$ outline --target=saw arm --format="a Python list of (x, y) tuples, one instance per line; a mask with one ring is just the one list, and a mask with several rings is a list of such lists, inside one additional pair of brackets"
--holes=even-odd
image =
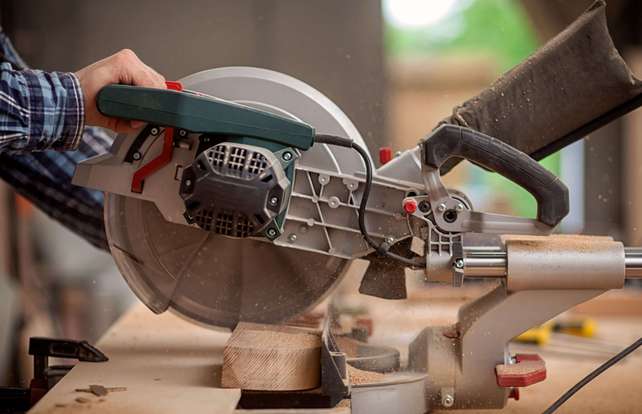
[[(414, 150), (422, 162), (411, 175), (422, 177), (423, 183), (409, 184), (383, 174), (374, 176), (367, 154), (362, 146), (344, 137), (314, 134), (314, 128), (304, 123), (234, 103), (186, 91), (157, 90), (114, 84), (102, 90), (98, 97), (98, 107), (107, 116), (127, 117), (150, 123), (155, 130), (165, 127), (162, 153), (177, 146), (188, 149), (187, 156), (164, 160), (182, 173), (178, 194), (162, 195), (175, 199), (171, 205), (147, 191), (138, 191), (137, 176), (149, 163), (134, 172), (130, 191), (123, 185), (120, 195), (146, 198), (156, 203), (164, 216), (176, 224), (189, 225), (226, 236), (249, 237), (283, 246), (345, 258), (364, 257), (374, 250), (410, 266), (424, 266), (424, 256), (434, 253), (430, 250), (413, 259), (414, 253), (399, 254), (390, 251), (399, 242), (432, 230), (447, 234), (471, 232), (496, 233), (547, 234), (568, 213), (568, 193), (566, 187), (553, 175), (525, 154), (500, 141), (466, 128), (443, 124)], [(477, 212), (447, 191), (441, 182), (439, 168), (450, 157), (465, 158), (485, 166), (514, 181), (532, 193), (538, 202), (538, 218), (530, 219)], [(350, 148), (361, 155), (365, 172), (354, 171), (352, 175), (313, 171), (293, 165), (299, 152), (310, 148), (313, 143)], [(407, 212), (404, 206), (418, 197), (428, 197), (429, 211)], [(218, 223), (219, 215), (234, 210), (227, 223)], [(111, 190), (102, 183), (94, 183), (100, 190)], [(148, 128), (141, 133), (155, 140)], [(257, 166), (248, 168), (250, 157)], [(374, 196), (369, 208), (368, 198), (372, 192)]]

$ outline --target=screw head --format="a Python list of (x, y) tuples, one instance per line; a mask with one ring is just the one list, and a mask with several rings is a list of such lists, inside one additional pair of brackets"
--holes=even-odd
[(288, 161), (290, 161), (292, 158), (292, 153), (288, 151), (287, 151), (282, 154), (282, 156), (283, 160)]
[(455, 267), (458, 269), (463, 269), (465, 264), (463, 259), (461, 258), (457, 258), (454, 263)]
[(192, 184), (191, 180), (187, 179), (185, 182), (185, 186), (188, 187), (190, 187)]
[(348, 180), (344, 180), (344, 183), (348, 189), (348, 190), (353, 191), (358, 188), (358, 183), (354, 181)]
[(454, 399), (452, 395), (448, 394), (446, 394), (442, 399), (442, 406), (449, 408), (453, 406), (454, 404)]
[(275, 206), (277, 205), (279, 201), (278, 197), (274, 196), (270, 198), (269, 203), (270, 205)]
[(141, 153), (139, 152), (134, 152), (132, 155), (133, 159), (136, 160), (140, 160), (141, 158)]
[(297, 239), (297, 235), (293, 233), (288, 236), (288, 242), (290, 243), (294, 243)]
[(153, 127), (152, 129), (151, 127), (150, 133), (151, 135), (155, 136), (159, 134), (159, 129), (157, 127)]
[(187, 136), (187, 131), (183, 129), (180, 129), (178, 132), (178, 133), (180, 137), (184, 137)]
[(271, 238), (272, 238), (276, 237), (277, 233), (277, 231), (273, 228), (269, 228), (266, 232), (267, 236)]
[(446, 209), (446, 204), (444, 203), (440, 203), (438, 206), (438, 211), (440, 212), (444, 212)]
[(464, 210), (464, 205), (462, 203), (458, 203), (456, 206), (456, 210), (461, 212), (462, 211)]

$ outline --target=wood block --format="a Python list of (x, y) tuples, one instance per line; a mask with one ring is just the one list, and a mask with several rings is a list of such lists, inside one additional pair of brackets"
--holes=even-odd
[(239, 388), (247, 390), (276, 391), (290, 391), (311, 389), (320, 386), (321, 339), (318, 331), (292, 327), (246, 323), (239, 323), (224, 348), (221, 386), (225, 388)]

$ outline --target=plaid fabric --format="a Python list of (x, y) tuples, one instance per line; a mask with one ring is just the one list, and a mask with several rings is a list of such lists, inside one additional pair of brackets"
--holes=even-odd
[(2, 62), (0, 66), (0, 112), (3, 116), (0, 120), (0, 152), (9, 151), (19, 152), (45, 150), (72, 150), (77, 147), (81, 138), (84, 125), (84, 111), (79, 83), (73, 74), (56, 72), (50, 73), (29, 70), (15, 71), (10, 63)]
[(10, 184), (18, 192), (47, 214), (94, 245), (103, 249), (107, 248), (103, 217), (103, 193), (71, 185), (71, 181), (76, 165), (84, 159), (107, 151), (112, 143), (112, 135), (99, 128), (85, 128), (82, 94), (77, 78), (72, 73), (32, 71), (28, 70), (10, 42), (0, 28), (0, 177)]

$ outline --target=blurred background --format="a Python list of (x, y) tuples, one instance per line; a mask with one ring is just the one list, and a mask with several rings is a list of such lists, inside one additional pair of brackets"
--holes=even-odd
[[(170, 80), (213, 67), (236, 65), (258, 66), (284, 72), (318, 88), (346, 112), (364, 137), (375, 159), (380, 146), (391, 146), (395, 152), (413, 146), (458, 104), (473, 96), (569, 24), (592, 2), (588, 0), (361, 0), (296, 1), (292, 0), (192, 0), (179, 2), (152, 0), (81, 1), (1, 0), (0, 11), (1, 24), (29, 66), (45, 70), (73, 71), (126, 47), (131, 49)], [(30, 206), (3, 183), (0, 194), (0, 264), (0, 384), (23, 384), (29, 377), (26, 340), (31, 335), (66, 337), (95, 341), (124, 310), (135, 300), (107, 254), (96, 250)], [(561, 226), (564, 232), (610, 235), (630, 245), (642, 245), (642, 113), (637, 111), (543, 161), (544, 166), (562, 177), (571, 190), (571, 213)], [(468, 193), (477, 209), (534, 217), (536, 204), (530, 195), (499, 177), (464, 162), (446, 177), (449, 185)], [(609, 0), (608, 9), (609, 26), (617, 47), (637, 75), (642, 75), (642, 2), (635, 0)], [(642, 312), (639, 299), (629, 306), (638, 317)]]

